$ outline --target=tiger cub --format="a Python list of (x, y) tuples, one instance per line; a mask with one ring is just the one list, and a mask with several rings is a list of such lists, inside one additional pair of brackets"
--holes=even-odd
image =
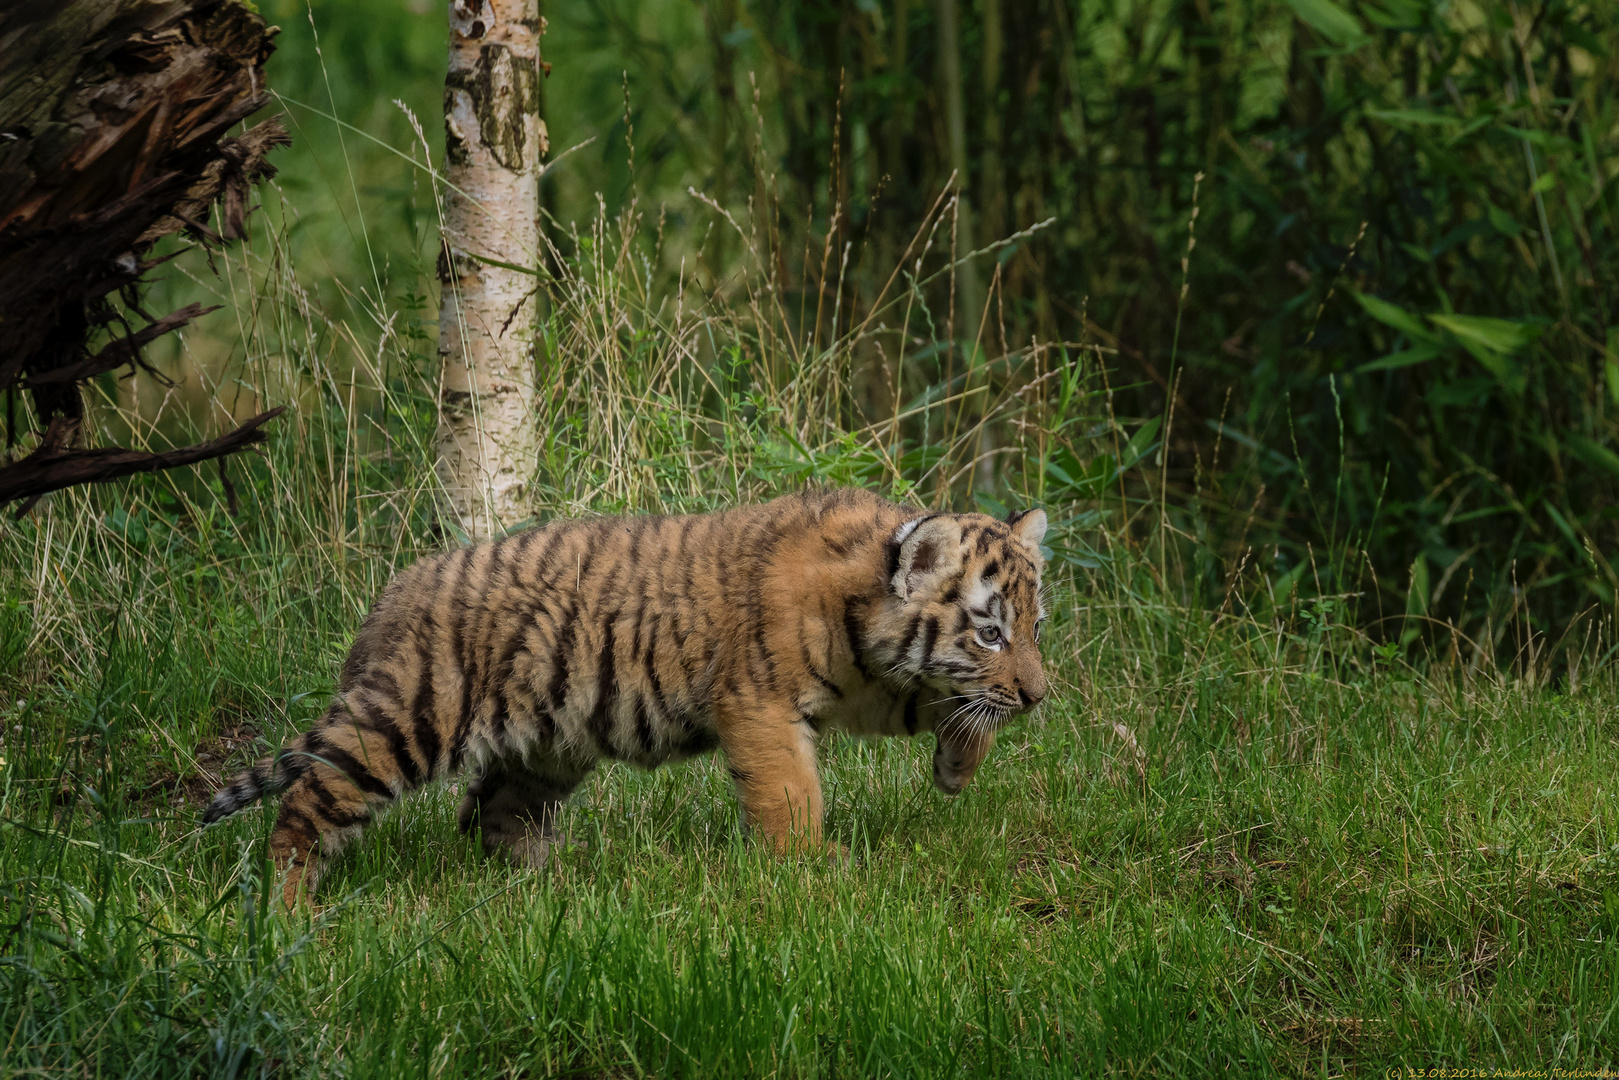
[(1005, 523), (981, 514), (920, 514), (859, 490), (819, 490), (702, 516), (603, 518), (563, 521), (417, 562), (392, 580), (365, 620), (343, 667), (337, 698), (314, 727), (216, 793), (202, 820), (214, 822), (267, 795), (285, 791), (270, 842), (289, 905), (315, 885), (322, 865), (391, 801), (437, 777), (464, 772), (471, 778), (457, 817), (462, 831), (480, 830), (484, 848), (536, 867), (544, 862), (562, 801), (604, 757), (648, 768), (721, 747), (751, 826), (776, 850), (821, 848), (823, 807), (815, 754), (817, 736), (830, 728), (861, 735), (936, 733), (933, 782), (950, 795), (967, 785), (1003, 723), (1038, 704), (1048, 691), (1040, 654), (1043, 511), (1015, 512)]

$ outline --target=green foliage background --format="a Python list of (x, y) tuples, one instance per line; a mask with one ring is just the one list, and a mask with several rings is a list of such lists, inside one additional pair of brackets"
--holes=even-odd
[[(1105, 350), (1115, 414), (1165, 420), (1163, 447), (1131, 481), (1165, 496), (1172, 523), (1214, 552), (1184, 577), (1187, 590), (1215, 596), (1244, 556), (1280, 580), (1309, 562), (1312, 589), (1366, 594), (1361, 621), (1422, 613), (1500, 646), (1509, 620), (1526, 613), (1554, 637), (1591, 604), (1612, 605), (1619, 473), (1619, 339), (1613, 337), (1619, 193), (1619, 25), (1600, 3), (1337, 3), (1330, 0), (979, 0), (958, 5), (967, 171), (960, 178), (980, 246), (1054, 218), (1045, 229), (976, 260), (992, 316), (975, 346), (963, 311), (918, 348), (903, 344), (902, 398), (942, 389), (978, 347), (989, 379), (1015, 386), (1030, 373), (993, 360), (1035, 342), (1087, 343)], [(571, 253), (570, 224), (634, 207), (659, 221), (649, 273), (700, 275), (722, 298), (747, 253), (690, 188), (737, 213), (769, 207), (783, 292), (804, 310), (841, 298), (840, 332), (859, 323), (952, 171), (937, 3), (594, 0), (547, 9), (545, 110), (557, 163), (544, 191), (558, 249)], [(427, 295), (435, 221), (422, 176), (392, 150), (436, 161), (444, 15), (426, 0), (268, 1), (262, 10), (285, 29), (270, 73), (297, 126), (280, 182), (300, 218), (292, 244), (330, 305), (364, 292)], [(1098, 454), (1072, 441), (1036, 487), (1047, 497), (1088, 493), (1070, 483)], [(817, 264), (848, 243), (847, 270), (836, 277)], [(398, 100), (420, 117), (429, 146), (420, 147)], [(880, 414), (889, 404), (873, 391), (855, 405)], [(985, 473), (978, 490), (1017, 486)]]
[[(709, 508), (825, 480), (959, 508), (1037, 501), (1051, 509), (1047, 705), (1007, 731), (971, 789), (948, 801), (927, 788), (929, 740), (825, 741), (828, 831), (858, 855), (853, 866), (774, 860), (748, 844), (718, 756), (655, 771), (601, 768), (565, 812), (574, 846), (537, 874), (485, 859), (449, 825), (457, 792), (444, 784), (406, 801), (333, 866), (321, 913), (280, 911), (263, 853), (272, 805), (202, 829), (197, 813), (220, 781), (319, 716), (364, 611), (398, 568), (446, 545), (431, 468), (436, 399), (435, 185), (445, 23), (437, 0), (260, 1), (284, 32), (270, 75), (296, 133), (247, 243), (166, 263), (152, 311), (200, 298), (226, 307), (173, 338), (204, 392), (107, 377), (101, 414), (153, 442), (265, 400), (293, 404), (261, 456), (152, 476), (54, 495), (0, 539), (0, 1075), (702, 1076), (1389, 1075), (1401, 1069), (1612, 1069), (1619, 1050), (1619, 852), (1612, 611), (1618, 362), (1613, 351), (1616, 22), (1604, 5), (1000, 0), (801, 4), (583, 2), (551, 11), (545, 108), (552, 137), (537, 514)], [(969, 215), (939, 202), (957, 167)], [(953, 64), (937, 16), (960, 16)], [(952, 146), (950, 72), (965, 108)]]

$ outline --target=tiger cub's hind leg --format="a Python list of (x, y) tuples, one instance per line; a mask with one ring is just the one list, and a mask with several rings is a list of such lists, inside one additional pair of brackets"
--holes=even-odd
[(326, 864), (370, 823), (376, 813), (431, 777), (436, 765), (430, 754), (404, 737), (392, 709), (354, 707), (357, 703), (339, 702), (304, 740), (288, 770), (297, 776), (285, 792), (270, 840), (271, 857), (283, 880), (283, 897), (289, 908), (312, 894)]
[(502, 853), (516, 865), (538, 869), (544, 866), (553, 847), (562, 840), (557, 829), (557, 819), (564, 801), (590, 771), (590, 766), (581, 767), (549, 759), (538, 767), (516, 761), (494, 761), (472, 780), (458, 810), (458, 823), (465, 834), (478, 829), (486, 855)]
[(369, 772), (354, 776), (320, 762), (308, 768), (283, 796), (269, 846), (273, 862), (282, 878), (283, 898), (289, 908), (311, 897), (327, 863), (372, 820), (375, 810), (393, 799), (393, 793)]

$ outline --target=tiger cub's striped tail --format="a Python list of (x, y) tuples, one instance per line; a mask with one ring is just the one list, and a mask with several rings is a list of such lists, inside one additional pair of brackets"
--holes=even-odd
[(204, 825), (218, 821), (268, 796), (279, 794), (290, 786), (308, 767), (311, 761), (308, 751), (309, 733), (300, 736), (272, 756), (262, 759), (251, 768), (238, 775), (229, 785), (218, 791), (204, 812), (202, 819)]

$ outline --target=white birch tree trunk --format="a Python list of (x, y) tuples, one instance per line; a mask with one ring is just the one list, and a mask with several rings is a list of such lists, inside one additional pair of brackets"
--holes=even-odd
[(530, 516), (526, 493), (535, 466), (536, 276), (496, 264), (537, 269), (540, 264), (538, 184), (548, 136), (538, 112), (540, 69), (538, 0), (451, 0), (449, 58), (444, 97), (447, 184), (438, 270), (442, 289), (439, 344), (441, 363), (437, 469), (460, 529), (471, 538), (487, 537)]

